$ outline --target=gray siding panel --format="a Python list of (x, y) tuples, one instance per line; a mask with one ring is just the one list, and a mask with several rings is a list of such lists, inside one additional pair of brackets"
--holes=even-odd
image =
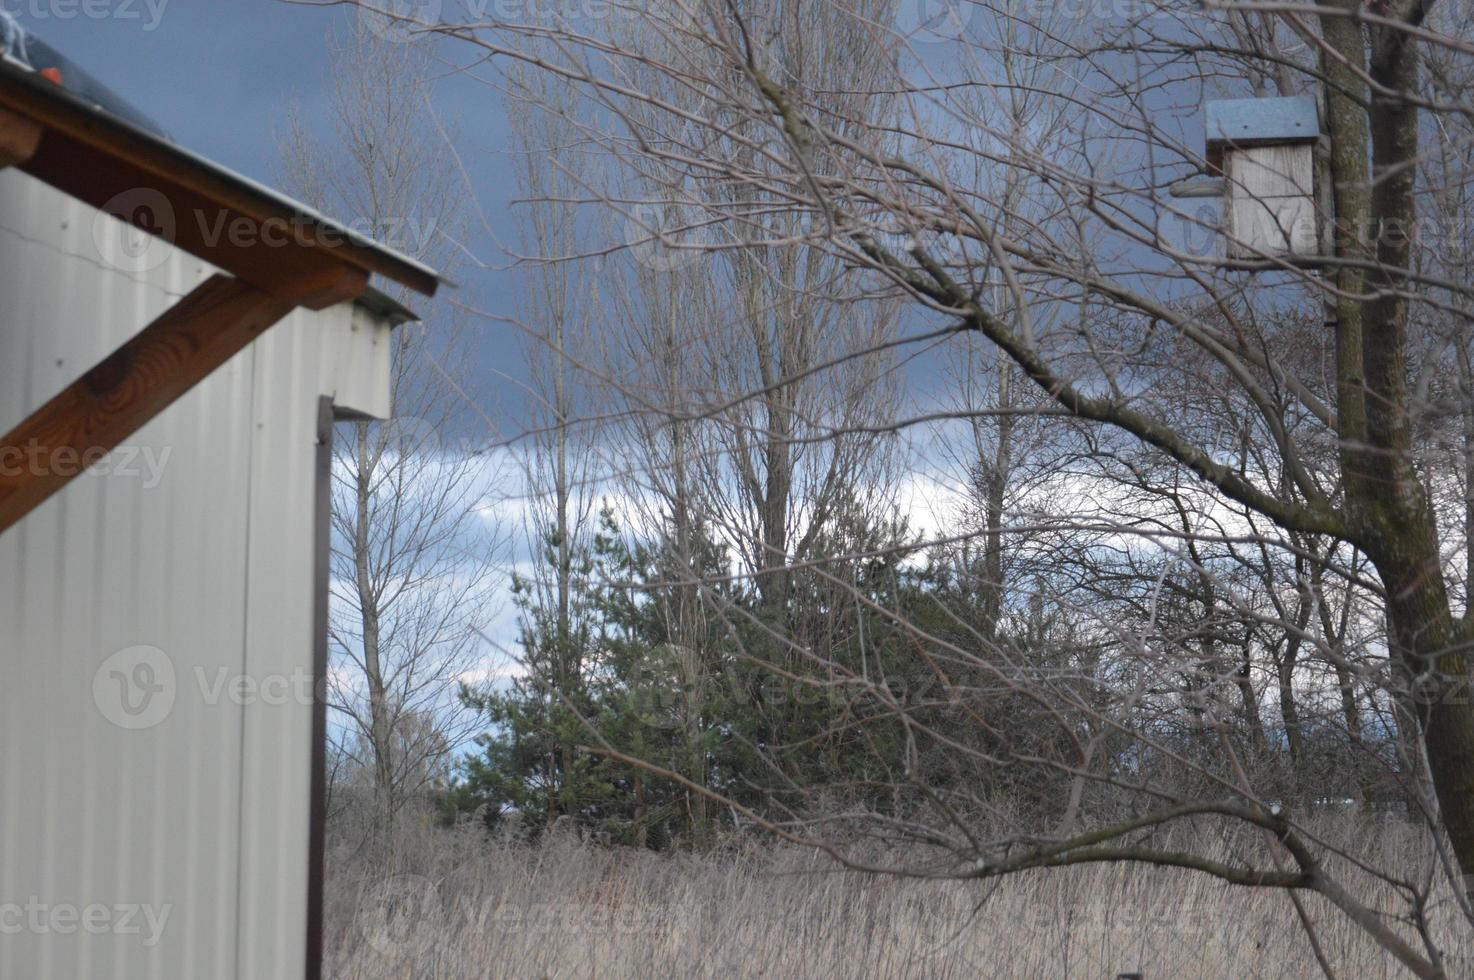
[[(297, 312), (146, 426), (96, 472), (84, 473), (0, 539), (0, 818), (0, 977), (269, 978), (301, 976), (305, 953), (311, 709), (298, 678), (312, 670), (314, 468), (318, 398), (342, 384), (380, 401), (388, 377), (344, 377), (344, 364), (380, 365), (386, 329), (352, 330), (355, 311), (344, 305), (318, 314)], [(150, 270), (109, 268), (119, 224), (104, 217), (101, 249), (94, 233), (95, 212), (14, 171), (2, 171), (0, 186), (0, 430), (7, 430), (215, 270), (175, 251)], [(127, 715), (118, 697), (127, 692), (138, 708), (142, 681), (165, 690), (148, 703), (153, 713), (173, 695), (163, 717)]]

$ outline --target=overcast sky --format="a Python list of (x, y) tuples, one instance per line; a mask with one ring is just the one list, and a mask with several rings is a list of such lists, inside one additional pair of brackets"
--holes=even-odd
[(322, 55), (328, 32), (351, 16), (344, 8), (315, 9), (269, 0), (0, 0), (0, 6), (14, 13), (30, 29), (82, 65), (161, 124), (184, 146), (259, 180), (269, 181), (278, 173), (274, 133), (281, 128), (284, 108), (295, 100), (311, 115), (321, 110), (327, 87), (327, 66)]
[[(271, 186), (284, 184), (278, 142), (293, 104), (308, 125), (320, 128), (327, 118), (330, 69), (325, 52), (333, 32), (342, 34), (356, 15), (349, 7), (316, 7), (275, 0), (0, 0), (0, 8), (17, 15), (23, 24), (160, 124), (180, 145)], [(474, 230), (468, 244), (480, 261), (495, 266), (504, 262), (495, 238), (510, 236), (513, 182), (506, 151), (506, 124), (494, 89), (448, 71), (435, 96), (441, 113), (458, 121), (460, 155), (468, 169), (480, 211), (493, 226), (494, 236)], [(513, 316), (511, 275), (463, 267), (455, 273), (460, 288), (450, 294), (475, 308)], [(517, 340), (511, 327), (478, 319), (476, 357), (487, 376), (519, 368)], [(348, 222), (358, 216), (333, 215)]]
[[(0, 0), (0, 8), (15, 13), (26, 27), (79, 64), (166, 129), (179, 144), (270, 186), (292, 185), (282, 172), (279, 140), (293, 106), (307, 124), (331, 138), (327, 120), (331, 77), (326, 51), (334, 33), (342, 34), (359, 14), (351, 5), (321, 6), (287, 0)], [(460, 288), (449, 293), (455, 300), (496, 317), (519, 314), (517, 274), (495, 270), (508, 262), (498, 242), (516, 241), (512, 203), (516, 185), (508, 130), (498, 90), (449, 64), (435, 94), (437, 111), (456, 126), (458, 158), (467, 169), (470, 237), (465, 243), (472, 256), (453, 272)], [(480, 380), (479, 405), (466, 407), (463, 435), (479, 441), (516, 432), (519, 383), (525, 375), (517, 330), (497, 319), (472, 317), (473, 374)], [(930, 29), (906, 20), (916, 3), (902, 5), (899, 27), (919, 40), (915, 50), (932, 57), (946, 45), (933, 44)], [(908, 365), (907, 380), (925, 390), (935, 378), (937, 366), (926, 358)], [(472, 58), (469, 46), (449, 44), (435, 49), (442, 58)], [(449, 11), (455, 4), (447, 0), (394, 0), (408, 10), (418, 1)], [(500, 432), (486, 432), (488, 416), (495, 416)], [(333, 215), (351, 222), (357, 215)]]
[[(283, 182), (279, 141), (293, 105), (305, 123), (326, 134), (331, 77), (326, 51), (332, 34), (345, 32), (357, 14), (350, 6), (318, 7), (277, 0), (0, 0), (0, 8), (18, 15), (22, 23), (161, 125), (179, 144), (259, 181), (279, 187)], [(459, 155), (466, 167), (477, 210), (491, 225), (491, 233), (478, 233), (467, 243), (483, 264), (504, 264), (496, 240), (514, 241), (510, 203), (516, 191), (507, 128), (496, 89), (448, 68), (435, 97), (440, 114), (457, 121)], [(472, 319), (475, 376), (488, 403), (464, 411), (464, 434), (480, 442), (516, 431), (506, 414), (519, 399), (520, 388), (512, 382), (524, 374), (516, 331), (494, 319)], [(452, 294), (464, 303), (497, 316), (516, 316), (519, 296), (515, 274), (479, 269), (469, 263), (455, 272), (460, 287)], [(947, 493), (917, 477), (902, 492), (917, 529), (934, 531), (947, 502)], [(909, 362), (906, 377), (922, 390), (937, 384), (941, 363), (932, 356)], [(510, 607), (493, 624), (494, 639), (507, 646), (515, 639)], [(925, 29), (904, 22), (898, 26), (928, 41)], [(501, 431), (487, 431), (487, 415), (497, 418)], [(921, 43), (918, 50), (931, 53), (941, 46)], [(454, 57), (463, 52), (451, 47), (441, 53)]]

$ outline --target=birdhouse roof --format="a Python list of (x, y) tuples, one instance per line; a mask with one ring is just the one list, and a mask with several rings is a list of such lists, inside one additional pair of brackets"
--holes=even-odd
[(1206, 105), (1206, 139), (1209, 147), (1219, 144), (1254, 145), (1314, 142), (1320, 133), (1316, 99), (1311, 96), (1297, 96), (1210, 101)]

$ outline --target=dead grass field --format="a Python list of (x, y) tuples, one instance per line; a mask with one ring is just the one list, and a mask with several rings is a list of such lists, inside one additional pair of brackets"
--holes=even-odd
[[(984, 883), (927, 882), (867, 877), (839, 871), (820, 854), (754, 845), (738, 852), (708, 857), (603, 849), (565, 839), (540, 847), (491, 843), (471, 834), (425, 833), (397, 848), (393, 869), (370, 870), (362, 857), (340, 849), (331, 853), (327, 917), (329, 975), (337, 980), (405, 980), (409, 978), (566, 978), (767, 977), (848, 978), (1107, 977), (1138, 972), (1145, 978), (1282, 978), (1322, 976), (1289, 901), (1283, 894), (1224, 886), (1203, 875), (1137, 866), (1091, 866)], [(1364, 980), (1407, 975), (1396, 962), (1315, 895), (1305, 901), (1337, 977)], [(1436, 916), (1453, 977), (1471, 975), (1471, 938), (1451, 907)], [(1414, 847), (1406, 827), (1368, 831), (1383, 854)]]

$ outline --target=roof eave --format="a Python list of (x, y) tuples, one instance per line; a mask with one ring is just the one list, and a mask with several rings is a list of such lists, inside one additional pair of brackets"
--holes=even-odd
[[(10, 61), (0, 61), (0, 107), (41, 126), (44, 134), (34, 155), (17, 165), (32, 176), (169, 242), (267, 291), (283, 269), (299, 275), (304, 265), (349, 266), (380, 276), (427, 296), (434, 294), (443, 281), (434, 270), (299, 203), (106, 112)], [(160, 223), (158, 215), (137, 206), (138, 196), (154, 193), (169, 203), (172, 221)]]

